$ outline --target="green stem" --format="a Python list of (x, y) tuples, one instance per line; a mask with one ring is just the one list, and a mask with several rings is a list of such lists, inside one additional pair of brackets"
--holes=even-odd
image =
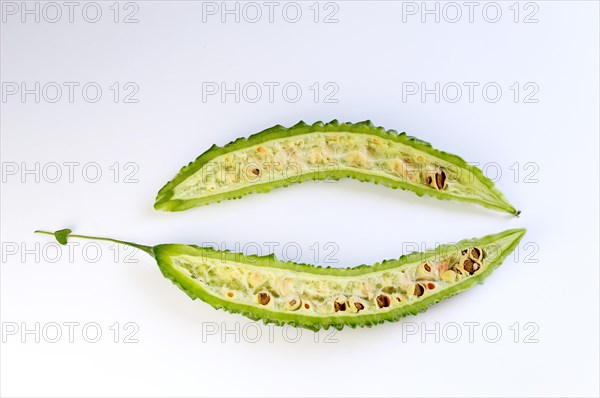
[[(154, 257), (154, 254), (151, 246), (147, 246), (138, 244), (131, 242), (114, 239), (110, 238), (90, 236), (74, 234), (68, 234), (69, 237), (86, 239), (93, 240), (105, 241), (130, 246), (136, 248), (145, 252)], [(44, 231), (40, 230), (36, 230), (35, 233), (37, 233), (55, 236), (55, 232)]]

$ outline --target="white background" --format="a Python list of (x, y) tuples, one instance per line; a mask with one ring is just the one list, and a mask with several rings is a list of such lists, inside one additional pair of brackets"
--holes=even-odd
[[(312, 2), (298, 2), (303, 14), (296, 24), (282, 18), (283, 3), (278, 3), (270, 24), (267, 7), (259, 3), (264, 16), (254, 24), (251, 8), (235, 23), (235, 15), (203, 14), (210, 5), (199, 2), (137, 1), (137, 9), (121, 3), (118, 24), (110, 2), (101, 2), (102, 18), (94, 24), (81, 17), (85, 3), (77, 3), (72, 24), (64, 5), (62, 19), (55, 24), (3, 11), (1, 48), (3, 93), (1, 132), (2, 181), (1, 350), (0, 393), (4, 396), (294, 396), (599, 395), (598, 192), (599, 5), (593, 1), (520, 3), (517, 20), (512, 2), (500, 3), (500, 21), (491, 24), (481, 14), (487, 3), (478, 3), (470, 24), (467, 7), (461, 2), (462, 19), (451, 24), (455, 11), (439, 3), (441, 18), (408, 13), (419, 3), (345, 1), (321, 5), (317, 24)], [(279, 242), (273, 252), (281, 258), (283, 244), (302, 248), (298, 261), (336, 266), (352, 266), (400, 256), (416, 246), (430, 246), (518, 227), (529, 228), (519, 248), (487, 282), (406, 320), (373, 328), (320, 333), (268, 327), (191, 300), (161, 276), (152, 259), (139, 252), (128, 262), (109, 245), (73, 246), (58, 253), (48, 237), (33, 234), (33, 230), (65, 228), (81, 233), (111, 236), (146, 244), (216, 242), (234, 250), (255, 241), (267, 255), (266, 242)], [(184, 165), (215, 143), (220, 145), (271, 126), (333, 119), (348, 121), (373, 120), (375, 124), (407, 132), (474, 163), (485, 164), (491, 178), (500, 169), (497, 185), (524, 214), (516, 218), (468, 205), (439, 201), (356, 181), (307, 183), (170, 215), (152, 209), (155, 192)], [(236, 103), (234, 95), (202, 97), (203, 82), (278, 83), (272, 103), (265, 88), (259, 102), (250, 103), (250, 91)], [(66, 87), (57, 103), (49, 90), (36, 104), (34, 96), (7, 95), (7, 81), (18, 84), (79, 82), (71, 104)], [(403, 97), (403, 82), (463, 84), (462, 98), (453, 104), (450, 90), (437, 104), (433, 95)], [(102, 86), (102, 97), (93, 104), (81, 96), (81, 87), (90, 81)], [(303, 94), (294, 104), (280, 92), (287, 82), (299, 84)], [(494, 103), (480, 91), (489, 81), (501, 86), (502, 96)], [(136, 103), (123, 103), (124, 83), (137, 84)], [(323, 102), (323, 85), (328, 82), (337, 87), (336, 103)], [(82, 335), (83, 325), (99, 325), (103, 334), (97, 343), (88, 342), (95, 334)], [(81, 169), (94, 161), (103, 173), (96, 184), (92, 167), (84, 177)], [(78, 162), (71, 183), (64, 162)], [(464, 82), (479, 83), (471, 102)], [(79, 322), (70, 343), (66, 322)], [(322, 89), (317, 103), (310, 88), (317, 81)], [(137, 23), (122, 23), (123, 17), (134, 10)], [(59, 182), (51, 182), (56, 176), (52, 161), (62, 166)], [(109, 86), (121, 83), (117, 104)], [(23, 174), (23, 168), (34, 169), (37, 161), (40, 173)], [(54, 344), (55, 327), (60, 324), (62, 337)], [(324, 260), (334, 247), (336, 264)], [(337, 23), (322, 22), (333, 11)], [(124, 183), (126, 175), (134, 170), (133, 183)], [(137, 343), (124, 342), (132, 330)], [(39, 323), (40, 333), (24, 334)], [(121, 170), (114, 183), (114, 162)], [(519, 83), (519, 99), (515, 102), (515, 82)], [(110, 328), (118, 321), (119, 336)], [(496, 18), (489, 5), (487, 19)], [(533, 87), (540, 89), (525, 102)], [(469, 322), (476, 323), (470, 339)]]

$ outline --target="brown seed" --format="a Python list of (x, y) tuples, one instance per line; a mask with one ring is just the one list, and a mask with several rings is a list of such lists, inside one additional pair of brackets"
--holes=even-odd
[(441, 190), (445, 187), (446, 175), (444, 171), (438, 171), (440, 172), (436, 173), (436, 184), (438, 189)]
[(429, 175), (426, 179), (427, 184), (430, 185), (431, 185), (432, 181), (432, 177), (430, 176)]
[(355, 302), (354, 304), (357, 310), (357, 312), (358, 312), (364, 309), (364, 305), (361, 303)]
[(228, 291), (227, 296), (231, 298), (232, 296), (233, 298), (234, 294), (233, 292), (229, 292)]
[(267, 305), (270, 301), (270, 295), (267, 293), (262, 292), (258, 294), (258, 302), (263, 305)]
[(304, 305), (306, 309), (309, 309), (310, 307), (311, 306), (307, 303), (304, 304), (306, 305)]
[(480, 249), (475, 247), (471, 251), (471, 255), (475, 260), (479, 260), (481, 255), (481, 251)]
[(463, 255), (467, 254), (468, 251), (469, 250), (465, 249), (461, 251), (462, 256)]
[(463, 263), (463, 266), (466, 271), (470, 274), (472, 275), (475, 271), (474, 262), (470, 259), (465, 259)]
[(340, 303), (336, 301), (335, 303), (334, 301), (334, 306), (335, 312), (341, 311), (345, 311), (346, 309), (346, 303)]
[(424, 267), (424, 268), (427, 272), (431, 272), (431, 268), (429, 264), (425, 264)]
[(295, 301), (294, 299), (290, 301), (289, 304), (291, 306), (292, 306), (296, 305), (297, 301), (296, 303), (296, 299)]
[(260, 174), (260, 170), (258, 168), (254, 168), (253, 170), (252, 168), (252, 173), (257, 176), (261, 175)]
[(435, 289), (436, 285), (433, 283), (428, 283), (427, 286), (428, 289), (431, 290)]
[(424, 288), (420, 284), (416, 284), (414, 290), (413, 294), (418, 297), (422, 296), (424, 292)]
[(389, 296), (385, 295), (379, 295), (376, 299), (377, 303), (380, 308), (389, 307), (391, 303)]

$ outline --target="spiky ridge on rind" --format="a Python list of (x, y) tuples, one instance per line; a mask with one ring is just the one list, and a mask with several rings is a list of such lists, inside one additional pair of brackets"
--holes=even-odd
[(422, 253), (414, 253), (400, 257), (398, 260), (387, 260), (371, 266), (363, 265), (357, 267), (344, 269), (340, 268), (322, 267), (275, 260), (273, 256), (240, 256), (240, 261), (260, 266), (281, 268), (298, 272), (310, 272), (316, 275), (360, 275), (395, 268), (436, 254), (446, 249), (454, 250), (476, 246), (481, 247), (501, 241), (505, 242), (500, 251), (481, 273), (467, 278), (452, 286), (413, 303), (392, 311), (366, 315), (319, 317), (273, 311), (231, 301), (227, 301), (209, 294), (191, 279), (173, 267), (171, 257), (182, 255), (217, 254), (221, 252), (195, 246), (172, 244), (154, 246), (153, 250), (161, 272), (192, 299), (199, 299), (218, 309), (223, 309), (232, 313), (238, 313), (254, 320), (263, 320), (264, 324), (273, 323), (280, 326), (287, 324), (316, 331), (333, 327), (341, 330), (344, 326), (355, 327), (370, 327), (385, 322), (393, 322), (408, 315), (415, 315), (436, 303), (480, 283), (495, 270), (514, 249), (525, 234), (525, 229), (514, 229), (476, 239), (469, 239), (461, 241), (454, 245), (447, 245)]
[(295, 181), (278, 180), (252, 185), (232, 191), (200, 198), (184, 200), (172, 199), (174, 192), (174, 188), (201, 169), (205, 165), (212, 160), (222, 155), (264, 143), (273, 140), (317, 132), (348, 132), (360, 134), (368, 134), (407, 145), (436, 157), (464, 170), (471, 172), (475, 178), (483, 184), (498, 201), (498, 205), (475, 198), (463, 197), (449, 194), (443, 191), (428, 189), (406, 182), (396, 180), (383, 176), (349, 170), (337, 170), (327, 175), (328, 179), (338, 180), (342, 178), (352, 178), (364, 182), (371, 182), (384, 185), (396, 189), (411, 190), (419, 196), (430, 195), (440, 199), (476, 203), (485, 207), (518, 215), (518, 211), (508, 202), (490, 179), (486, 177), (480, 169), (469, 164), (461, 158), (455, 155), (435, 149), (429, 143), (403, 133), (374, 126), (372, 122), (367, 120), (359, 123), (341, 123), (334, 120), (328, 123), (318, 122), (308, 125), (302, 121), (289, 128), (278, 125), (252, 135), (247, 138), (239, 138), (221, 147), (214, 145), (186, 166), (181, 169), (179, 173), (160, 190), (157, 196), (154, 207), (161, 210), (172, 211), (182, 211), (193, 207), (230, 199), (238, 199), (248, 194), (268, 192), (272, 189), (306, 181), (324, 178), (324, 175), (317, 173), (308, 173), (300, 175)]

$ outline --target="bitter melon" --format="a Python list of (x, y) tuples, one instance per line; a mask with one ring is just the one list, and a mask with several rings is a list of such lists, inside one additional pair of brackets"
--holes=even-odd
[(387, 321), (394, 321), (409, 314), (416, 314), (431, 305), (481, 282), (497, 268), (523, 237), (526, 229), (514, 229), (476, 239), (465, 240), (421, 253), (414, 253), (370, 266), (363, 265), (352, 268), (326, 268), (277, 260), (274, 256), (252, 256), (183, 244), (163, 244), (151, 247), (108, 238), (100, 238), (71, 234), (69, 229), (53, 232), (35, 231), (54, 235), (61, 244), (66, 244), (68, 236), (81, 238), (105, 240), (135, 247), (154, 257), (163, 275), (194, 299), (198, 298), (214, 307), (241, 314), (252, 319), (280, 325), (288, 324), (313, 330), (374, 325)]
[(352, 178), (384, 185), (389, 187), (410, 190), (421, 196), (426, 194), (442, 199), (476, 203), (485, 207), (518, 215), (517, 211), (479, 168), (470, 165), (459, 157), (435, 149), (428, 143), (402, 133), (373, 126), (369, 120), (358, 124), (333, 122), (327, 123), (318, 122), (310, 126), (302, 121), (289, 129), (279, 125), (245, 138), (240, 138), (222, 147), (214, 145), (190, 164), (182, 168), (175, 178), (164, 186), (158, 193), (155, 204), (157, 210), (178, 211), (227, 199), (235, 199), (254, 192), (267, 192), (274, 188), (310, 180)]

